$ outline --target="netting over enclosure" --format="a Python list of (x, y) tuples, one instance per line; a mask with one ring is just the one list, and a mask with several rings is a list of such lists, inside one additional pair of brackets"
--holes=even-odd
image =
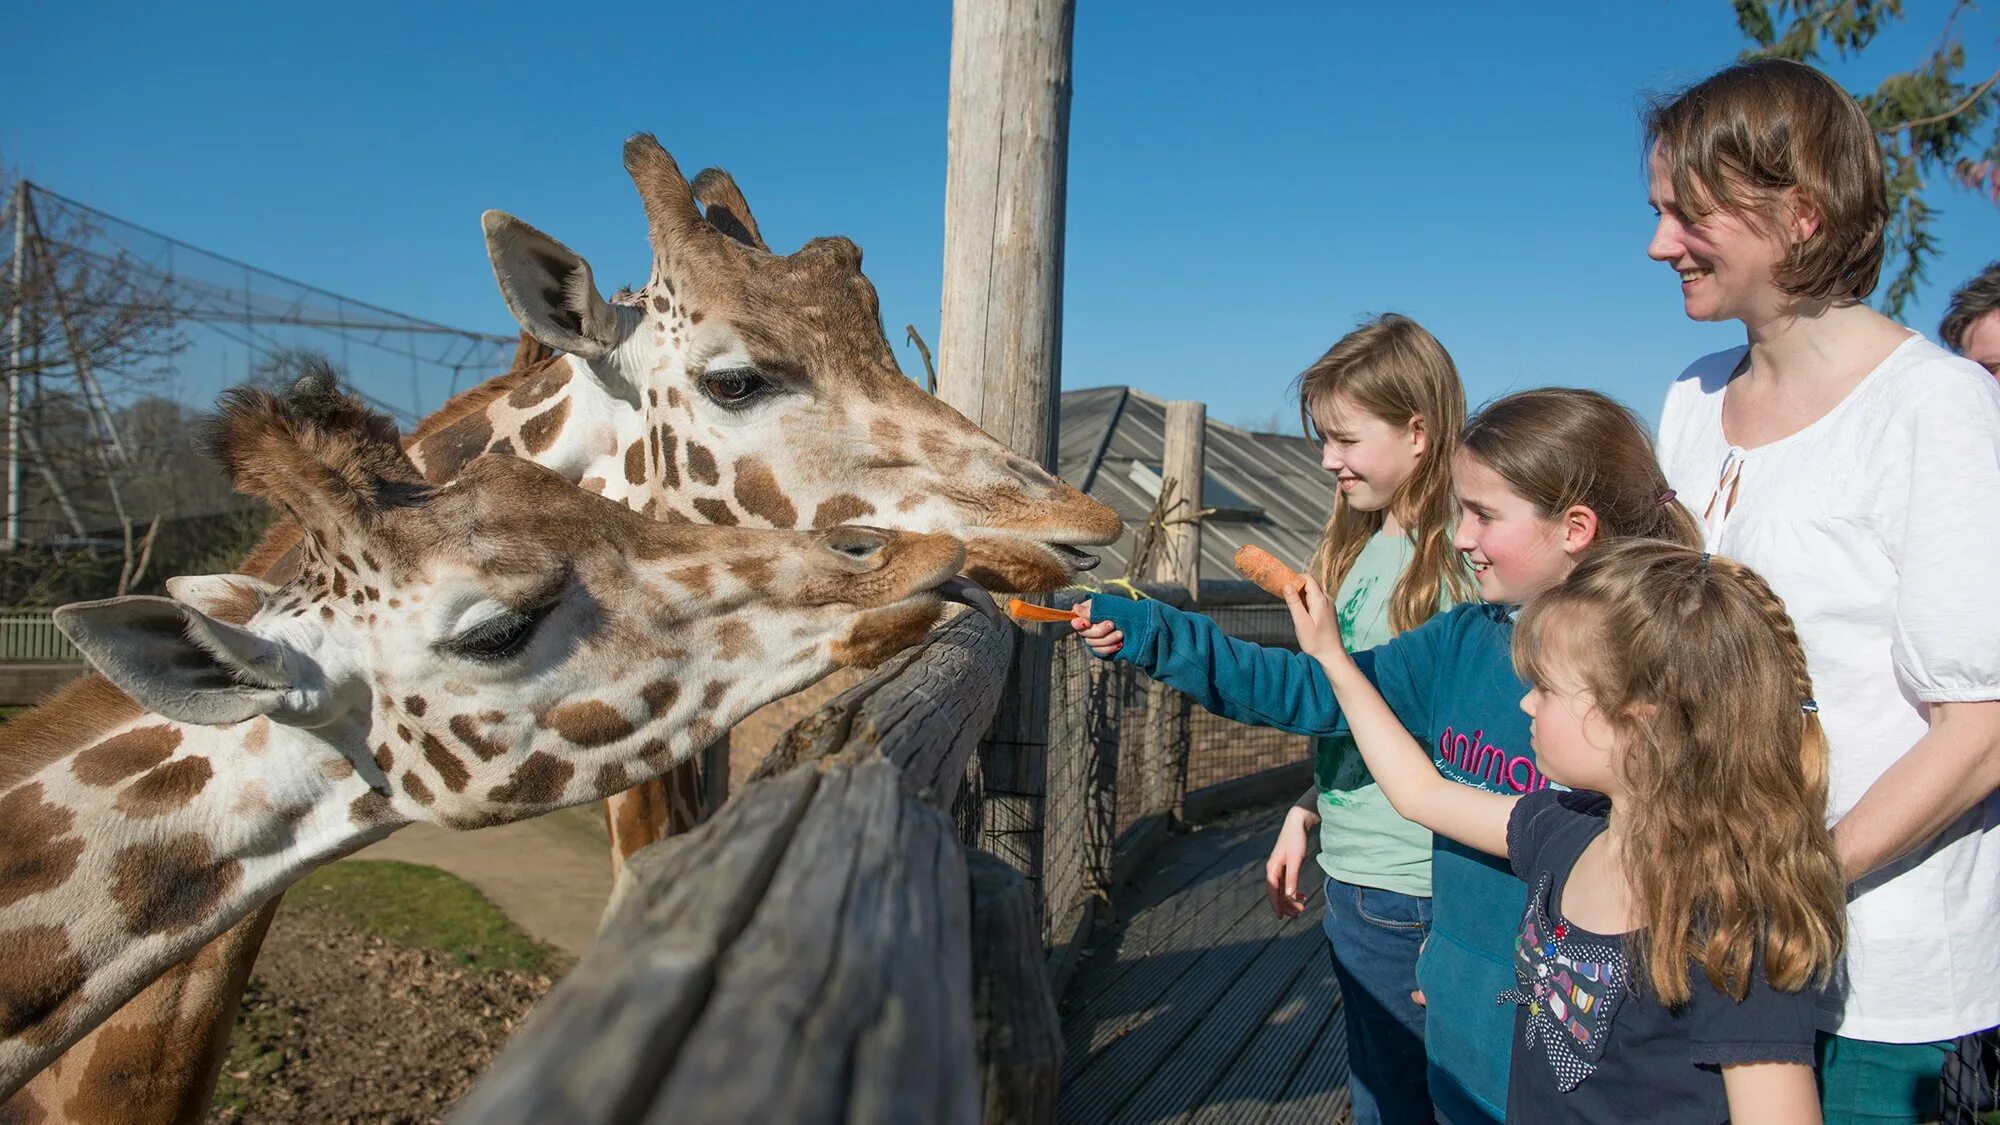
[(106, 538), (122, 521), (206, 514), (234, 506), (225, 487), (195, 487), (186, 477), (204, 470), (198, 458), (182, 458), (193, 423), (226, 387), (244, 383), (283, 386), (308, 358), (324, 358), (366, 399), (408, 427), (453, 394), (506, 369), (518, 337), (449, 327), (328, 291), (188, 244), (23, 181), (7, 189), (0, 244), (0, 369), (8, 375), (9, 436), (0, 440), (9, 462), (9, 542)]
[(323, 359), (361, 396), (408, 428), (455, 393), (507, 369), (519, 337), (452, 328), (325, 290), (185, 243), (21, 180), (5, 191), (0, 237), (0, 371), (5, 377), (4, 427), (0, 441), (0, 605), (43, 605), (131, 592), (154, 592), (162, 575), (229, 569), (261, 532), (267, 514), (232, 493), (228, 480), (196, 449), (199, 424), (224, 389), (246, 383), (277, 389), (290, 385), (308, 361)]

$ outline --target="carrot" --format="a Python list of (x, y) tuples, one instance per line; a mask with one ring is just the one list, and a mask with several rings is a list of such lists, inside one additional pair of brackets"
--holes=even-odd
[(1289, 589), (1303, 590), (1305, 579), (1262, 548), (1247, 544), (1237, 551), (1234, 560), (1236, 568), (1247, 578), (1267, 592), (1282, 599)]
[(1068, 622), (1074, 617), (1074, 613), (1069, 610), (1046, 607), (1025, 602), (1018, 598), (1010, 598), (1007, 608), (1009, 614), (1016, 619), (1041, 622)]

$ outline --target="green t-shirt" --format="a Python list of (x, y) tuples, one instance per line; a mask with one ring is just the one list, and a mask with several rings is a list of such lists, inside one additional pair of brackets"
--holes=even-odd
[[(1320, 817), (1320, 866), (1335, 879), (1348, 883), (1426, 897), (1431, 893), (1432, 832), (1400, 816), (1373, 780), (1351, 737), (1335, 736), (1314, 738), (1315, 778), (1318, 789), (1317, 807)], [(1397, 582), (1414, 555), (1414, 546), (1407, 535), (1380, 533), (1368, 540), (1334, 597), (1337, 618), (1344, 645), (1352, 652), (1373, 648), (1391, 640), (1390, 603)]]

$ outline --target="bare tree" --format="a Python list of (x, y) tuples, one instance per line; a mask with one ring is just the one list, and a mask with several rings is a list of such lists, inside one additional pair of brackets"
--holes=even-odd
[(134, 507), (135, 492), (159, 492), (164, 465), (126, 437), (126, 423), (135, 421), (160, 434), (185, 419), (162, 419), (157, 399), (132, 418), (135, 399), (162, 379), (165, 362), (183, 347), (167, 277), (151, 265), (134, 260), (102, 239), (89, 216), (0, 169), (0, 193), (6, 203), (4, 262), (0, 262), (0, 321), (7, 335), (0, 342), (0, 378), (5, 384), (7, 429), (0, 433), (0, 452), (7, 453), (5, 491), (6, 546), (68, 537), (82, 545), (115, 545), (122, 562), (113, 590), (122, 593), (144, 576), (159, 517), (170, 512), (156, 504)]

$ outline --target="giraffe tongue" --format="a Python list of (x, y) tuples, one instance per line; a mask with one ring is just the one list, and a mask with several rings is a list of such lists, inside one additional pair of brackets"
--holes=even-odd
[(1005, 621), (1004, 615), (992, 598), (981, 586), (962, 576), (954, 576), (936, 587), (935, 592), (944, 600), (963, 604), (980, 612), (997, 626)]
[(1094, 569), (1101, 562), (1098, 556), (1064, 544), (1049, 544), (1051, 549), (1066, 560), (1073, 569), (1080, 572)]

